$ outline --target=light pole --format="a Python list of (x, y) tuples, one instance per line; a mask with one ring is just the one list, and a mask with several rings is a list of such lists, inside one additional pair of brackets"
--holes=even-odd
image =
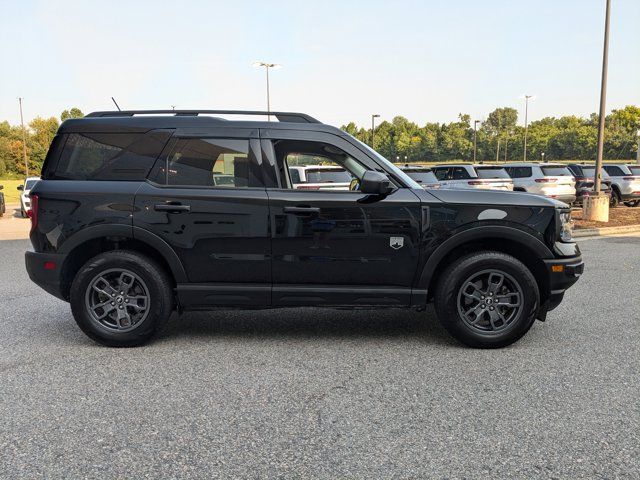
[(372, 114), (371, 117), (372, 130), (371, 135), (371, 148), (375, 150), (375, 146), (374, 142), (375, 136), (375, 118), (379, 118), (381, 116), (378, 114)]
[(525, 93), (525, 122), (524, 143), (524, 162), (528, 161), (527, 160), (527, 143), (528, 123), (528, 105), (529, 99), (533, 97), (532, 95), (526, 95)]
[(24, 126), (23, 116), (22, 103), (22, 97), (18, 97), (19, 103), (21, 123), (22, 134), (23, 144), (23, 153), (25, 168), (26, 177), (30, 176), (29, 175), (27, 156), (26, 143), (26, 130)]
[(639, 166), (640, 164), (640, 128), (637, 132), (637, 138), (638, 140), (637, 145), (636, 162)]
[(264, 67), (266, 71), (266, 85), (267, 103), (268, 121), (270, 121), (270, 94), (269, 73), (269, 69), (277, 69), (282, 67), (282, 65), (273, 63), (261, 62), (253, 62), (253, 66), (257, 68)]
[(543, 164), (544, 162), (545, 156), (545, 152), (542, 152), (541, 155), (542, 160), (541, 160)]
[(607, 77), (608, 71), (608, 58), (609, 36), (610, 12), (610, 8), (611, 0), (606, 0), (605, 28), (604, 37), (602, 72), (600, 99), (598, 137), (597, 142), (597, 154), (594, 179), (594, 192), (596, 197), (600, 195), (601, 187), (601, 171), (603, 159), (603, 149), (605, 124), (606, 104)]
[(473, 158), (473, 162), (475, 165), (477, 158), (477, 124), (482, 122), (479, 121), (481, 120), (474, 120), (474, 143)]

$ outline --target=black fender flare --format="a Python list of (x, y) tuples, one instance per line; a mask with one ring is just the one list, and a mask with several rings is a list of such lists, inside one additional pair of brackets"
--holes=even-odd
[(189, 282), (182, 263), (176, 253), (167, 242), (158, 236), (142, 228), (129, 225), (119, 224), (103, 224), (91, 226), (81, 230), (64, 242), (59, 251), (62, 254), (68, 254), (79, 246), (91, 240), (107, 237), (120, 237), (134, 239), (146, 244), (160, 253), (167, 263), (176, 282), (181, 283)]
[(532, 235), (516, 228), (506, 226), (494, 225), (486, 225), (484, 226), (474, 227), (453, 235), (432, 252), (425, 264), (419, 278), (417, 288), (424, 289), (428, 288), (433, 275), (446, 255), (456, 248), (466, 243), (491, 238), (496, 238), (505, 239), (514, 242), (519, 243), (533, 251), (540, 259), (547, 259), (554, 258), (554, 255), (547, 245)]

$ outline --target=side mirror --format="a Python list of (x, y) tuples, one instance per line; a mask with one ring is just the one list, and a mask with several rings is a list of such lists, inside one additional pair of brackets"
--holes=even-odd
[(375, 171), (366, 171), (363, 176), (360, 182), (360, 192), (367, 194), (384, 195), (390, 193), (393, 189), (391, 182), (385, 174)]
[(3, 185), (0, 185), (0, 190), (1, 190), (5, 187)]
[(17, 190), (22, 191), (24, 190), (24, 186), (23, 185), (19, 185), (17, 188)]

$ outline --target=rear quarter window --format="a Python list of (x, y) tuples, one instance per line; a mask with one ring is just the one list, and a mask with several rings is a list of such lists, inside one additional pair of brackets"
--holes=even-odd
[(571, 172), (568, 167), (546, 166), (548, 167), (541, 167), (542, 172), (546, 176), (574, 176)]
[(53, 174), (47, 173), (47, 178), (70, 180), (125, 180), (139, 181), (145, 179), (169, 138), (171, 134), (165, 131), (157, 131), (144, 133), (74, 133), (68, 134)]

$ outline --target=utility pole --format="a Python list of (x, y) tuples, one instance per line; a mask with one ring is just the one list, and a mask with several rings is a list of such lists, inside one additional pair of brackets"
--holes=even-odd
[(478, 120), (474, 120), (474, 142), (473, 159), (473, 163), (475, 164), (477, 160), (477, 124), (481, 122)]
[(606, 0), (605, 26), (602, 65), (602, 71), (600, 95), (599, 118), (597, 148), (597, 153), (594, 176), (594, 195), (588, 196), (583, 204), (583, 219), (605, 222), (609, 221), (609, 201), (607, 196), (601, 194), (601, 174), (603, 158), (603, 149), (605, 128), (606, 100), (608, 64), (610, 13), (611, 0)]
[(600, 196), (601, 186), (601, 172), (603, 160), (603, 148), (605, 128), (606, 102), (607, 79), (608, 73), (608, 59), (609, 37), (610, 13), (610, 8), (611, 0), (606, 0), (605, 28), (604, 37), (602, 72), (600, 99), (598, 137), (597, 142), (597, 156), (595, 168), (594, 183), (594, 191), (596, 196)]
[(23, 144), (23, 153), (25, 168), (26, 177), (30, 176), (29, 175), (27, 155), (26, 142), (26, 130), (24, 126), (23, 116), (22, 101), (22, 97), (18, 97), (19, 103), (21, 123), (22, 134)]
[(507, 161), (508, 150), (508, 146), (509, 132), (507, 131), (505, 135), (505, 144), (504, 159), (505, 164)]
[(525, 122), (524, 143), (524, 162), (528, 161), (527, 160), (527, 144), (528, 124), (528, 102), (531, 97), (532, 99), (532, 95), (525, 95)]
[(377, 118), (381, 116), (378, 114), (372, 114), (371, 117), (372, 130), (371, 133), (371, 148), (375, 150), (375, 142), (374, 144), (375, 136), (375, 118)]
[(637, 138), (638, 140), (637, 145), (636, 162), (639, 166), (640, 164), (640, 128), (637, 132)]

